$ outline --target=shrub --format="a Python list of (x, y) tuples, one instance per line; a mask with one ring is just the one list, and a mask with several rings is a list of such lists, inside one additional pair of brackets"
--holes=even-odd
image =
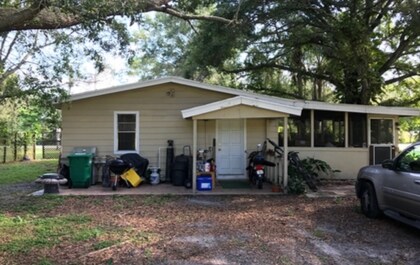
[(329, 176), (336, 172), (340, 172), (340, 170), (336, 170), (332, 169), (330, 165), (326, 162), (322, 160), (317, 159), (308, 157), (308, 158), (303, 159), (302, 162), (303, 166), (312, 174), (313, 174), (317, 177), (321, 176), (319, 175)]
[[(302, 164), (309, 174), (318, 178), (322, 174), (328, 176), (336, 172), (341, 172), (338, 170), (333, 170), (330, 165), (326, 162), (318, 159), (312, 158), (306, 158), (301, 160)], [(288, 169), (289, 174), (288, 189), (289, 194), (303, 194), (306, 189), (306, 185), (305, 181), (303, 177), (294, 167), (289, 164)]]
[(305, 182), (302, 176), (297, 171), (294, 166), (289, 165), (288, 168), (288, 173), (289, 177), (288, 184), (288, 193), (293, 194), (303, 194), (305, 191)]

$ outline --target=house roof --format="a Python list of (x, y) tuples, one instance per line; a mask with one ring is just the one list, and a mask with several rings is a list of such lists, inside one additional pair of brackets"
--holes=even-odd
[[(110, 94), (139, 89), (170, 83), (188, 86), (211, 91), (224, 93), (242, 97), (242, 99), (247, 105), (250, 101), (254, 100), (262, 106), (269, 106), (279, 105), (278, 107), (284, 109), (288, 107), (290, 111), (294, 108), (299, 109), (308, 109), (332, 111), (351, 112), (373, 114), (398, 115), (401, 116), (420, 116), (420, 109), (416, 108), (398, 107), (391, 107), (364, 105), (348, 104), (340, 104), (303, 100), (294, 100), (264, 95), (253, 92), (214, 85), (212, 85), (179, 77), (175, 77), (171, 76), (152, 80), (142, 81), (134, 83), (81, 93), (71, 95), (69, 101), (75, 101)], [(220, 107), (229, 102), (223, 102), (208, 107)], [(202, 109), (197, 111), (204, 111), (202, 107), (197, 107)]]
[(263, 99), (246, 97), (247, 96), (235, 96), (237, 97), (230, 98), (223, 100), (192, 108), (188, 109), (182, 111), (183, 118), (188, 118), (204, 114), (211, 112), (225, 109), (230, 108), (241, 105), (249, 106), (272, 111), (284, 113), (294, 115), (301, 116), (302, 107), (291, 106), (289, 105), (278, 104)]

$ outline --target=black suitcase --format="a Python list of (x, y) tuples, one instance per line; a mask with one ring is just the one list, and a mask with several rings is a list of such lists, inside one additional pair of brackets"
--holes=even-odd
[(184, 146), (183, 150), (183, 154), (179, 155), (175, 157), (174, 162), (172, 166), (172, 170), (171, 174), (172, 184), (175, 186), (183, 186), (190, 187), (192, 182), (192, 162), (191, 147), (189, 146)]

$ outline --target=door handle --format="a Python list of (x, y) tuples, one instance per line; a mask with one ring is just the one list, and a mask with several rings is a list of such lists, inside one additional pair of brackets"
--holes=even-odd
[(414, 182), (415, 184), (420, 185), (420, 180), (414, 180)]

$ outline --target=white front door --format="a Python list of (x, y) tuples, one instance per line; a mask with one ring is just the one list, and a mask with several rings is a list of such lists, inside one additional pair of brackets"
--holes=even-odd
[(217, 120), (217, 141), (216, 154), (217, 174), (221, 176), (226, 175), (232, 176), (237, 175), (244, 176), (244, 170), (245, 172), (244, 163), (244, 123), (243, 119), (229, 119), (225, 120)]

